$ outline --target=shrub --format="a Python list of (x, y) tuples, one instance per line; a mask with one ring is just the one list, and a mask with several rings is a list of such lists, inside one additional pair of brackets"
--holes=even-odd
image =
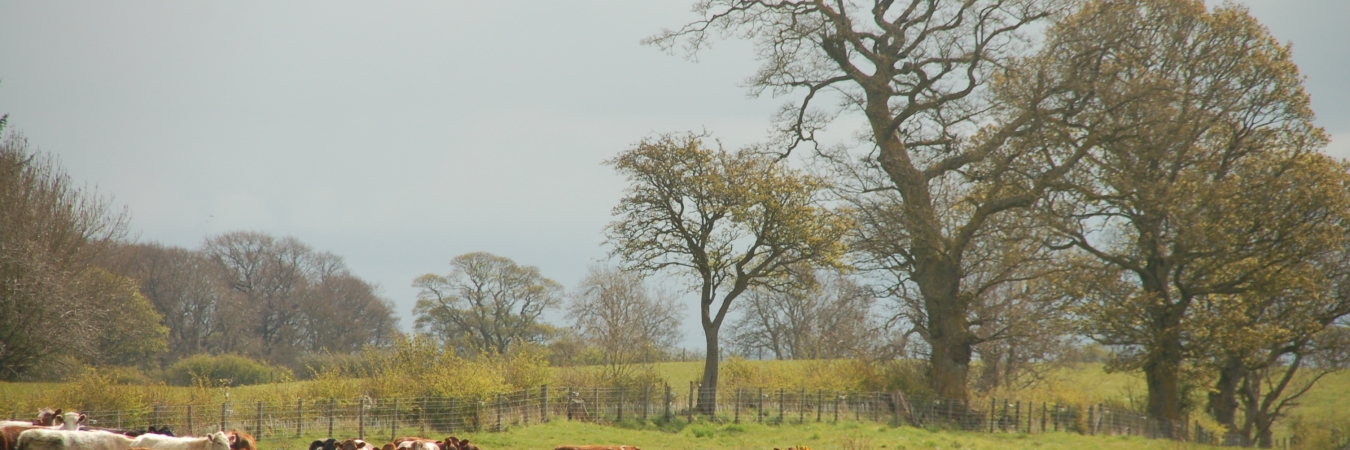
[(165, 372), (166, 381), (171, 384), (181, 386), (203, 385), (212, 387), (237, 386), (290, 381), (294, 377), (289, 369), (273, 366), (238, 355), (218, 355), (214, 356), (202, 354), (186, 358), (171, 365)]

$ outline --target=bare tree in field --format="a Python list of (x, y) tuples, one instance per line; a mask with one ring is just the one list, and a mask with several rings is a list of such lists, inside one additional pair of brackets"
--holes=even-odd
[(742, 317), (731, 325), (731, 345), (741, 353), (755, 355), (766, 351), (776, 359), (823, 359), (846, 358), (873, 353), (872, 347), (884, 343), (882, 324), (872, 310), (876, 300), (869, 291), (844, 275), (828, 271), (800, 275), (816, 279), (803, 289), (781, 290), (755, 289), (747, 293), (744, 300), (735, 307)]
[[(226, 283), (236, 293), (231, 306), (232, 317), (218, 316), (218, 320), (228, 323), (241, 321), (247, 325), (225, 332), (233, 334), (223, 337), (223, 349), (227, 351), (244, 350), (242, 342), (255, 339), (258, 343), (257, 355), (270, 361), (286, 360), (294, 356), (295, 344), (299, 340), (300, 299), (297, 294), (306, 282), (306, 259), (312, 250), (294, 238), (277, 239), (265, 234), (253, 232), (232, 232), (206, 239), (202, 251), (221, 269)], [(232, 333), (247, 333), (238, 336)]]
[(637, 363), (651, 363), (674, 348), (683, 335), (680, 329), (680, 306), (673, 295), (649, 288), (640, 276), (610, 267), (592, 266), (587, 275), (573, 293), (567, 307), (567, 316), (574, 321), (576, 329), (582, 338), (603, 351), (605, 364), (612, 378), (622, 378)]
[(541, 344), (550, 332), (550, 328), (539, 320), (544, 311), (561, 303), (562, 285), (541, 275), (537, 267), (519, 265), (507, 258), (483, 252), (475, 252), (457, 256), (451, 261), (452, 271), (447, 275), (425, 274), (414, 280), (413, 286), (420, 289), (414, 311), (417, 330), (431, 333), (465, 353), (488, 351), (504, 354), (526, 344)]

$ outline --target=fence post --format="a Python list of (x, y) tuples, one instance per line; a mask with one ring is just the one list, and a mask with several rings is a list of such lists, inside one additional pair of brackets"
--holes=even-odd
[(645, 423), (649, 417), (650, 395), (650, 384), (644, 387), (644, 395), (643, 406), (642, 419)]
[(399, 405), (399, 399), (395, 397), (391, 416), (391, 436), (390, 440), (392, 441), (397, 438), (398, 411)]
[(227, 406), (228, 402), (224, 402), (221, 404), (220, 423), (220, 430), (218, 431), (224, 432), (227, 428)]
[(734, 418), (734, 423), (740, 423), (741, 393), (742, 389), (738, 387), (735, 392)]
[(688, 398), (688, 407), (687, 411), (688, 421), (692, 423), (694, 415), (694, 396), (695, 382), (690, 380), (690, 384)]
[(474, 403), (474, 417), (473, 428), (475, 432), (480, 430), (481, 426), (481, 418), (480, 414), (482, 402), (481, 400), (476, 400)]
[(624, 391), (622, 387), (618, 388), (618, 397), (616, 407), (616, 422), (621, 422), (623, 419), (623, 413)]
[(364, 420), (366, 405), (364, 396), (360, 398), (358, 416), (358, 439), (364, 439)]
[(527, 388), (521, 391), (524, 398), (521, 406), (522, 422), (523, 426), (528, 426), (528, 416), (530, 395), (530, 390)]
[(1094, 418), (1094, 405), (1089, 404), (1088, 408), (1087, 425), (1089, 435), (1095, 435)]
[(301, 399), (297, 399), (297, 424), (296, 422), (297, 430), (296, 437), (300, 437), (302, 435), (303, 427), (303, 398), (299, 398)]
[(779, 407), (779, 416), (778, 420), (780, 424), (785, 421), (784, 416), (785, 393), (783, 388), (780, 388), (778, 405)]
[(594, 413), (591, 418), (592, 422), (598, 422), (602, 415), (602, 408), (599, 387), (593, 388), (594, 404)]
[(332, 438), (335, 418), (335, 399), (330, 397), (328, 412), (329, 419), (328, 422), (328, 437)]
[(420, 407), (418, 416), (419, 426), (419, 436), (426, 436), (426, 414), (428, 399), (424, 394), (420, 401)]
[(763, 392), (763, 388), (758, 388), (757, 395), (757, 409), (758, 423), (763, 423), (764, 413), (763, 409), (765, 396)]
[(1046, 433), (1047, 412), (1048, 413), (1047, 409), (1048, 403), (1043, 400), (1042, 408), (1041, 433)]
[(672, 389), (669, 384), (665, 384), (664, 418), (668, 423), (672, 418), (671, 404), (672, 402)]
[(989, 433), (993, 433), (995, 425), (996, 419), (996, 399), (991, 398), (991, 402), (989, 428)]
[(158, 427), (160, 424), (160, 419), (161, 405), (157, 404), (152, 407), (152, 416), (150, 426)]
[(263, 436), (262, 433), (263, 404), (260, 400), (257, 403), (256, 413), (255, 434), (255, 439), (260, 441)]
[(1019, 400), (1015, 401), (1013, 427), (1013, 432), (1020, 432), (1020, 406), (1022, 402)]
[(495, 407), (496, 422), (494, 431), (500, 432), (502, 429), (501, 423), (502, 411), (502, 394), (498, 393), (497, 395)]
[(799, 423), (804, 423), (804, 415), (806, 407), (805, 403), (806, 393), (806, 389), (802, 388), (799, 397)]
[(695, 382), (691, 380), (690, 384), (688, 398), (688, 404), (687, 413), (688, 421), (692, 423), (694, 416), (694, 410), (695, 402), (694, 398)]
[(122, 410), (117, 410), (116, 415), (117, 428), (121, 429), (123, 426), (121, 411)]
[(541, 423), (549, 423), (548, 410), (549, 396), (548, 385), (542, 385), (541, 388)]

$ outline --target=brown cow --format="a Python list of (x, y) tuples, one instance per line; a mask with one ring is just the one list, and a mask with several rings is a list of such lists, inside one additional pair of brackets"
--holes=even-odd
[(257, 450), (256, 439), (251, 435), (243, 431), (232, 429), (226, 435), (231, 450)]

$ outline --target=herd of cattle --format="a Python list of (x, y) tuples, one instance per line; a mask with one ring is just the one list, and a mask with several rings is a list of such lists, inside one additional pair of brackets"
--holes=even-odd
[(217, 432), (201, 437), (175, 437), (168, 426), (160, 428), (151, 427), (145, 430), (121, 430), (83, 426), (86, 416), (78, 413), (59, 410), (41, 409), (35, 421), (0, 421), (0, 450), (129, 450), (133, 449), (156, 450), (256, 450), (256, 443), (253, 437), (241, 431)]
[[(0, 450), (258, 450), (253, 436), (238, 430), (216, 432), (200, 437), (175, 437), (169, 427), (150, 427), (145, 430), (123, 430), (85, 426), (86, 415), (43, 408), (34, 421), (0, 421)], [(481, 450), (467, 440), (450, 436), (441, 441), (418, 437), (401, 437), (379, 447), (360, 439), (338, 439), (314, 440), (308, 450)], [(579, 446), (563, 445), (554, 450), (639, 450), (632, 446)]]

